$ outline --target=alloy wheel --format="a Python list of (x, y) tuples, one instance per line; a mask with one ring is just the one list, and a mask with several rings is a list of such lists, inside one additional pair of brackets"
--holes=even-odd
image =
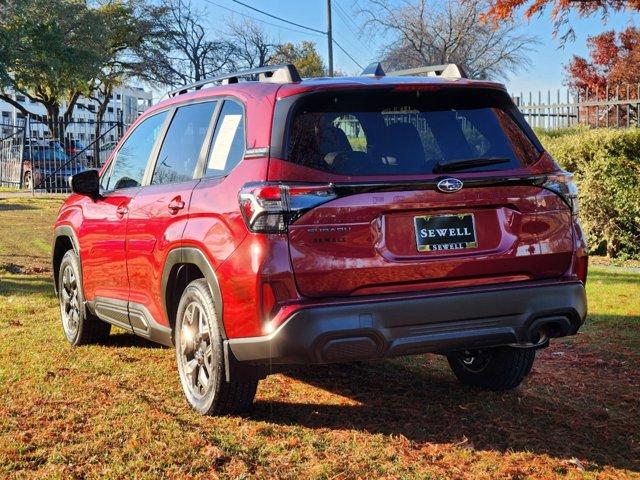
[(179, 358), (186, 381), (186, 385), (192, 395), (197, 398), (203, 398), (208, 391), (214, 380), (214, 366), (212, 336), (208, 317), (201, 305), (195, 301), (188, 304), (184, 312), (181, 325), (179, 346), (180, 352)]
[(70, 340), (74, 339), (78, 333), (80, 322), (80, 307), (78, 297), (78, 284), (76, 275), (71, 265), (65, 265), (62, 277), (62, 284), (60, 288), (60, 302), (62, 322), (65, 333)]
[(460, 362), (467, 371), (472, 372), (480, 372), (484, 370), (489, 363), (492, 357), (491, 353), (484, 350), (476, 350), (471, 352), (467, 350), (459, 359)]

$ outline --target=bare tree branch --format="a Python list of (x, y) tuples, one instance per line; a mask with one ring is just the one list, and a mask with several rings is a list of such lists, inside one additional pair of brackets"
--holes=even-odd
[(207, 15), (206, 11), (194, 8), (190, 0), (164, 0), (163, 5), (166, 12), (161, 22), (165, 31), (165, 36), (162, 43), (144, 52), (138, 52), (147, 67), (146, 71), (140, 73), (140, 78), (153, 84), (167, 86), (176, 86), (189, 84), (215, 75), (233, 69), (235, 48), (231, 42), (226, 39), (212, 39), (199, 20)]
[(358, 11), (364, 19), (364, 29), (372, 33), (380, 34), (380, 29), (391, 35), (392, 41), (382, 49), (382, 58), (386, 68), (394, 70), (416, 67), (428, 64), (456, 63), (464, 67), (470, 76), (476, 78), (504, 78), (529, 64), (528, 54), (538, 42), (534, 37), (518, 33), (518, 26), (512, 22), (504, 22), (499, 25), (492, 25), (482, 22), (482, 15), (487, 7), (486, 0), (468, 0), (463, 3), (451, 0), (436, 3), (425, 0), (403, 0), (397, 3), (386, 0), (370, 0)]
[(268, 64), (272, 58), (278, 46), (265, 32), (258, 24), (252, 21), (246, 20), (238, 22), (231, 20), (228, 23), (229, 39), (234, 46), (235, 68), (237, 69), (262, 67)]

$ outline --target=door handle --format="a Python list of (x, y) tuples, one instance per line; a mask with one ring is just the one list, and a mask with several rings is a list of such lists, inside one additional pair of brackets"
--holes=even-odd
[(185, 202), (183, 201), (182, 200), (180, 196), (177, 196), (169, 202), (168, 207), (168, 208), (172, 214), (176, 214), (177, 212), (185, 207)]
[(116, 209), (116, 214), (117, 214), (119, 218), (123, 218), (128, 212), (128, 207), (126, 203), (122, 203), (118, 205)]

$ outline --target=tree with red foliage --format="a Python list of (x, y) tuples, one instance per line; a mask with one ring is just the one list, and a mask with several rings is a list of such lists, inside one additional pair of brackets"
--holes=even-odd
[[(554, 35), (568, 22), (568, 16), (571, 11), (577, 12), (580, 16), (584, 17), (599, 13), (605, 18), (610, 11), (619, 11), (625, 9), (639, 11), (640, 7), (640, 0), (523, 0), (489, 0), (489, 7), (485, 13), (484, 18), (496, 23), (512, 19), (516, 10), (526, 7), (524, 17), (528, 19), (537, 14), (541, 14), (547, 7), (551, 6), (551, 13), (554, 24)], [(563, 42), (575, 37), (573, 29), (569, 26), (568, 30), (561, 37)]]
[[(580, 97), (584, 101), (619, 100), (620, 99), (637, 100), (640, 87), (640, 29), (630, 27), (617, 34), (612, 30), (588, 38), (589, 59), (575, 55), (566, 68), (566, 82)], [(632, 103), (613, 103), (609, 105), (582, 106), (579, 112), (583, 122), (594, 126), (611, 125), (638, 124), (638, 107)]]
[(634, 27), (630, 27), (618, 34), (613, 31), (608, 31), (588, 38), (587, 42), (589, 49), (590, 60), (575, 55), (566, 68), (568, 85), (579, 90), (602, 91), (609, 85), (634, 85), (640, 83), (640, 30)]

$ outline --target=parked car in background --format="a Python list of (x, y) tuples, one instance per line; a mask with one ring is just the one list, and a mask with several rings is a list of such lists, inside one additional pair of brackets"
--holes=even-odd
[(29, 190), (33, 188), (48, 190), (66, 191), (68, 187), (68, 177), (87, 169), (84, 162), (72, 159), (66, 152), (59, 140), (27, 140), (23, 148), (22, 158), (23, 162), (22, 179), (23, 188)]
[(85, 164), (85, 166), (94, 166), (94, 154), (92, 148), (87, 147), (84, 143), (79, 140), (73, 139), (69, 139), (66, 143), (65, 151), (69, 157), (74, 159)]
[(429, 77), (386, 76), (378, 65), (359, 77), (301, 79), (292, 64), (222, 76), (172, 91), (169, 99), (147, 110), (128, 131), (101, 172), (87, 171), (72, 177), (73, 194), (64, 202), (55, 225), (53, 269), (64, 333), (73, 346), (102, 341), (114, 325), (164, 345), (175, 345), (177, 369), (186, 399), (193, 409), (205, 414), (234, 413), (250, 408), (258, 382), (277, 364), (319, 364), (377, 359), (430, 352), (444, 355), (461, 383), (495, 391), (516, 388), (530, 372), (538, 348), (546, 347), (551, 339), (575, 334), (585, 321), (587, 264), (585, 241), (578, 219), (577, 189), (572, 179), (544, 149), (501, 84), (464, 78), (456, 65), (431, 67)]

